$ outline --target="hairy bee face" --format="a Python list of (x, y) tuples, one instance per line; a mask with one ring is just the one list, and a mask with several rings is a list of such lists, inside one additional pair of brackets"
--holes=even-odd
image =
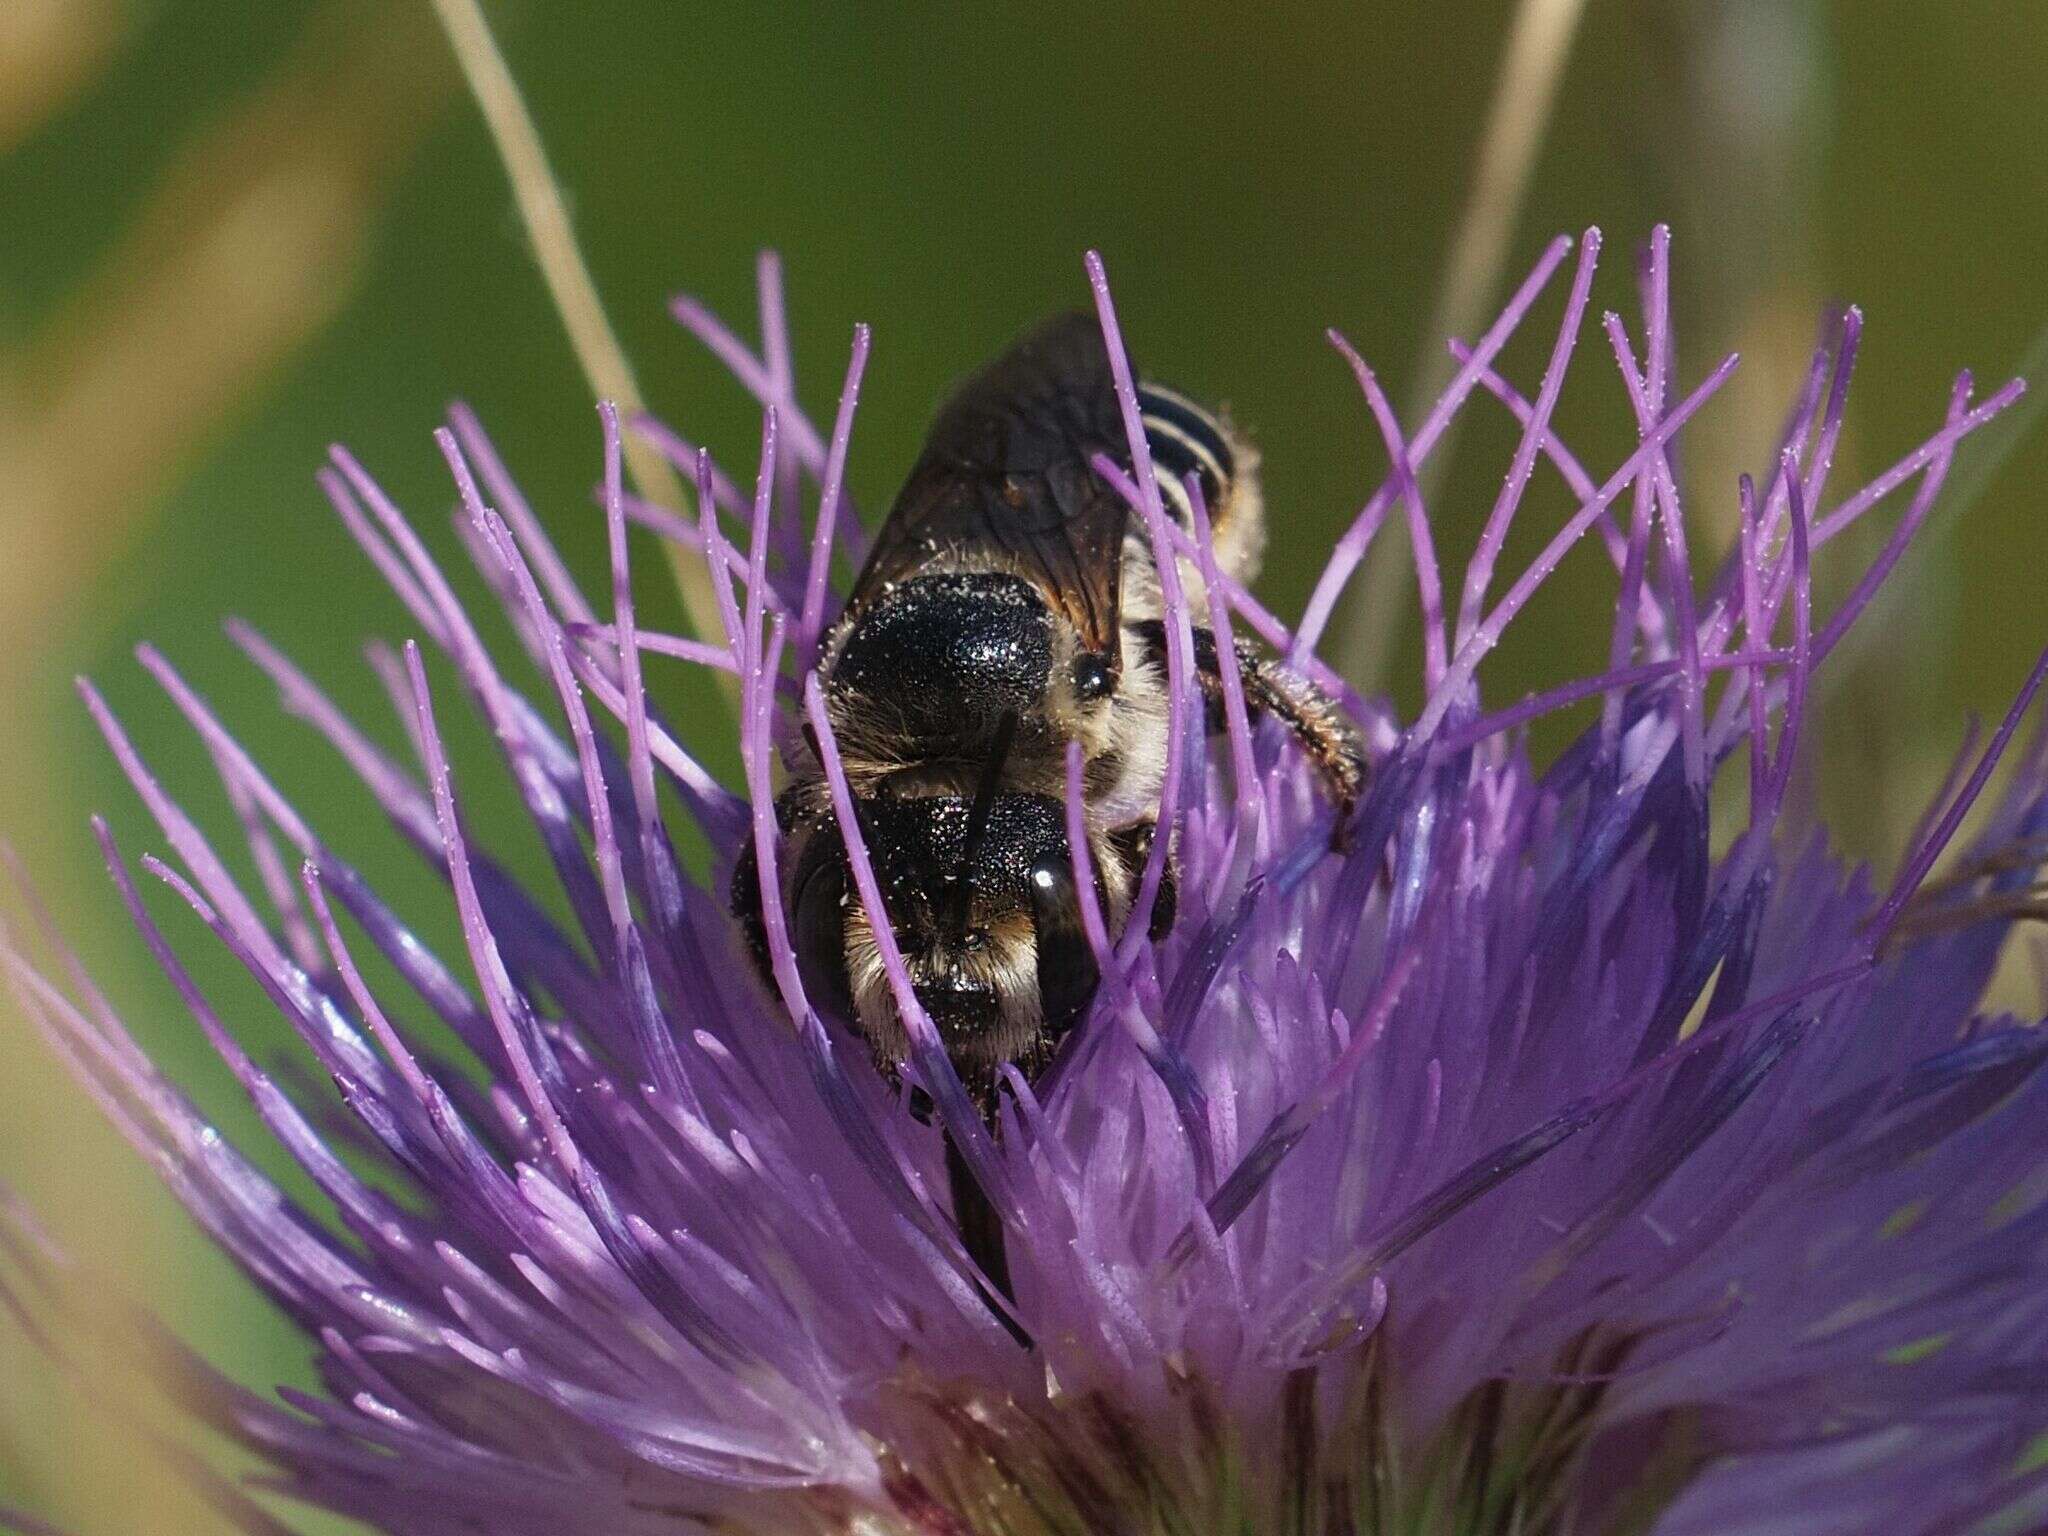
[(1063, 778), (1062, 748), (1067, 740), (1079, 739), (1093, 753), (1110, 726), (1119, 658), (1085, 652), (1072, 625), (1052, 610), (1042, 589), (1023, 577), (996, 570), (944, 570), (892, 583), (855, 610), (826, 647), (827, 700), (837, 738), (856, 783), (868, 788), (907, 777), (929, 792), (970, 785), (1004, 719), (1016, 721), (1017, 736), (1006, 770), (1013, 787), (1041, 790)]
[[(1046, 795), (998, 794), (987, 804), (985, 825), (975, 828), (975, 803), (965, 796), (941, 795), (864, 799), (858, 811), (896, 943), (903, 954), (918, 1002), (937, 1028), (950, 1056), (964, 1069), (984, 1068), (1034, 1052), (1047, 1053), (1086, 1003), (1096, 984), (1096, 969), (1080, 925), (1062, 803)], [(902, 1061), (908, 1045), (867, 913), (852, 889), (844, 848), (834, 828), (822, 827), (808, 840), (794, 873), (796, 945), (807, 982), (852, 1017), (884, 1062)]]

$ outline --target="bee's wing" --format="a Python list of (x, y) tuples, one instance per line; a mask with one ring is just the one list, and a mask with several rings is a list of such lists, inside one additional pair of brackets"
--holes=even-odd
[(853, 607), (883, 585), (929, 569), (979, 564), (1021, 575), (1038, 586), (1054, 609), (1075, 625), (1085, 649), (1115, 664), (1119, 652), (1120, 576), (1128, 508), (1089, 466), (1097, 452), (1129, 462), (1107, 354), (1095, 317), (1077, 312), (1049, 320), (965, 384), (939, 413), (920, 458), (887, 518), (851, 597)]

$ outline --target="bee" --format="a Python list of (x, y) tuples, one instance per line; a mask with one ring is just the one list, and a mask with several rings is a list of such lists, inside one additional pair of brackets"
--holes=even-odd
[[(1103, 454), (1130, 470), (1131, 457), (1104, 339), (1094, 316), (1073, 312), (1044, 323), (962, 386), (941, 410), (820, 653), (823, 695), (891, 925), (920, 1002), (968, 1086), (992, 1112), (997, 1071), (1006, 1062), (1034, 1077), (1089, 1002), (1100, 979), (1081, 921), (1064, 809), (1067, 747), (1082, 745), (1086, 832), (1099, 903), (1113, 935), (1125, 927), (1155, 837), (1169, 730), (1166, 616), (1154, 551), (1142, 522), (1090, 462)], [(805, 986), (863, 1035), (886, 1072), (906, 1058), (908, 1046), (867, 911), (856, 896), (814, 744), (778, 801), (785, 906)], [(1256, 450), (1225, 418), (1162, 386), (1143, 384), (1138, 399), (1163, 508), (1182, 529), (1192, 531), (1191, 478), (1210, 515), (1217, 569), (1241, 583), (1256, 576), (1266, 538)], [(1249, 710), (1282, 721), (1320, 771), (1344, 823), (1365, 775), (1358, 735), (1346, 717), (1312, 685), (1242, 643), (1236, 657)], [(758, 868), (748, 845), (734, 873), (733, 904), (766, 968)], [(1211, 730), (1221, 723), (1222, 668), (1213, 633), (1196, 628), (1195, 669)], [(1201, 570), (1185, 559), (1176, 568), (1194, 614), (1204, 613)], [(1169, 877), (1151, 916), (1155, 937), (1171, 925), (1174, 901)]]

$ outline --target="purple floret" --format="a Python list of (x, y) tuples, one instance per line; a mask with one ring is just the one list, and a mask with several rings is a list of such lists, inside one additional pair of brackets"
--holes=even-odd
[[(1773, 463), (1735, 488), (1737, 546), (1698, 582), (1671, 446), (1736, 365), (1679, 375), (1661, 229), (1641, 264), (1642, 333), (1604, 317), (1639, 445), (1597, 480), (1552, 425), (1591, 299), (1600, 238), (1589, 230), (1533, 396), (1494, 366), (1575, 244), (1555, 241), (1418, 427), (1404, 432), (1369, 366), (1334, 332), (1390, 463), (1292, 627), (1216, 570), (1198, 484), (1191, 532), (1164, 515), (1101, 262), (1088, 261), (1137, 473), (1100, 461), (1162, 559), (1173, 728), (1161, 824), (1175, 827), (1178, 916), (1163, 942), (1144, 936), (1166, 867), (1161, 837), (1124, 933), (1110, 932), (1076, 869), (1101, 988), (1057, 1060), (1036, 1082), (1010, 1071), (994, 1125), (985, 1123), (918, 1004), (886, 919), (873, 924), (912, 1050), (898, 1082), (807, 995), (778, 899), (777, 762), (818, 752), (861, 901), (880, 903), (815, 673), (834, 569), (864, 547), (844, 479), (870, 337), (858, 327), (833, 430), (821, 435), (796, 401), (776, 263), (764, 259), (761, 355), (690, 299), (674, 310), (762, 403), (764, 434), (751, 494), (669, 427), (629, 421), (698, 488), (694, 518), (625, 491), (617, 414), (600, 407), (610, 603), (582, 593), (478, 421), (459, 406), (437, 439), (455, 482), (461, 540), (527, 654), (503, 670), (403, 512), (342, 448), (319, 483), (406, 608), (415, 640), (370, 648), (410, 750), (381, 746), (252, 627), (229, 633), (452, 889), (465, 952), (437, 955), (349, 864), (353, 810), (300, 811), (161, 654), (138, 653), (209, 750), (250, 851), (247, 889), (88, 683), (82, 692), (176, 862), (142, 861), (260, 984), (339, 1092), (338, 1104), (268, 1075), (190, 978), (105, 823), (95, 823), (120, 897), (190, 1012), (324, 1202), (312, 1211), (280, 1191), (163, 1078), (46, 919), (39, 962), (10, 934), (4, 960), (17, 1000), (98, 1105), (315, 1351), (324, 1391), (258, 1393), (223, 1379), (147, 1318), (109, 1305), (12, 1200), (0, 1205), (0, 1299), (52, 1350), (111, 1335), (191, 1417), (260, 1458), (252, 1487), (174, 1451), (231, 1531), (288, 1532), (295, 1500), (400, 1536), (667, 1536), (690, 1531), (1032, 1536), (1100, 1531), (1970, 1533), (2048, 1519), (2048, 1032), (1979, 1006), (2014, 923), (2039, 914), (2048, 832), (2048, 742), (2015, 744), (2048, 655), (1981, 750), (1972, 736), (1888, 884), (1840, 862), (1792, 803), (1814, 677), (1931, 512), (1959, 443), (2019, 397), (2018, 380), (1979, 402), (1965, 374), (1930, 438), (1851, 495), (1829, 487), (1862, 316), (1830, 315)], [(1426, 700), (1412, 723), (1352, 694), (1314, 653), (1349, 576), (1389, 516), (1413, 533)], [(1477, 675), (1536, 590), (1586, 535), (1618, 572), (1605, 673), (1487, 712)], [(1231, 634), (1269, 644), (1354, 711), (1375, 771), (1342, 829), (1292, 745), (1247, 716)], [(1522, 431), (1472, 558), (1447, 597), (1417, 472), (1477, 391), (1500, 401)], [(489, 728), (557, 875), (567, 928), (491, 855), (441, 740), (452, 681)], [(649, 702), (642, 669), (681, 659), (737, 681), (744, 793), (720, 784)], [(626, 555), (635, 522), (706, 561), (723, 633), (682, 638), (639, 627)], [(1895, 532), (1834, 612), (1814, 611), (1813, 565), (1827, 543), (1911, 485)], [(1005, 1226), (1009, 1292), (979, 1272), (955, 1230), (946, 1136)], [(1552, 472), (1578, 505), (1524, 570), (1496, 571), (1525, 492)], [(742, 847), (759, 860), (773, 986), (758, 979), (723, 897)], [(1225, 741), (1206, 746), (1191, 628), (1219, 636)], [(1529, 721), (1597, 699), (1585, 733), (1542, 767), (1524, 749)], [(1747, 782), (1740, 825), (1714, 827), (1708, 791), (1723, 774)], [(686, 817), (713, 852), (690, 870), (670, 833)], [(374, 989), (359, 961), (374, 951), (406, 989)], [(1081, 821), (1079, 753), (1069, 760), (1069, 828)]]

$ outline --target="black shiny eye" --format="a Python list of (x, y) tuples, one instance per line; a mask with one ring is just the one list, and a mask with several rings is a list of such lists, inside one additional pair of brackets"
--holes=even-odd
[(970, 953), (982, 951), (987, 945), (988, 937), (984, 930), (971, 929), (962, 936), (960, 947), (965, 951)]
[(1099, 973), (1083, 927), (1071, 863), (1063, 848), (1058, 855), (1043, 857), (1031, 866), (1028, 878), (1036, 932), (1036, 963), (1041, 1012), (1047, 1030), (1056, 1036), (1070, 1027), (1091, 1000), (1099, 981)]
[(848, 884), (844, 855), (835, 837), (822, 833), (806, 848), (798, 866), (791, 937), (803, 986), (817, 1003), (844, 1020), (852, 1017), (853, 1007), (844, 946), (846, 896)]
[(1115, 682), (1114, 671), (1106, 658), (1092, 654), (1083, 654), (1075, 659), (1071, 666), (1072, 683), (1077, 697), (1084, 702), (1090, 702), (1105, 696), (1113, 690)]

